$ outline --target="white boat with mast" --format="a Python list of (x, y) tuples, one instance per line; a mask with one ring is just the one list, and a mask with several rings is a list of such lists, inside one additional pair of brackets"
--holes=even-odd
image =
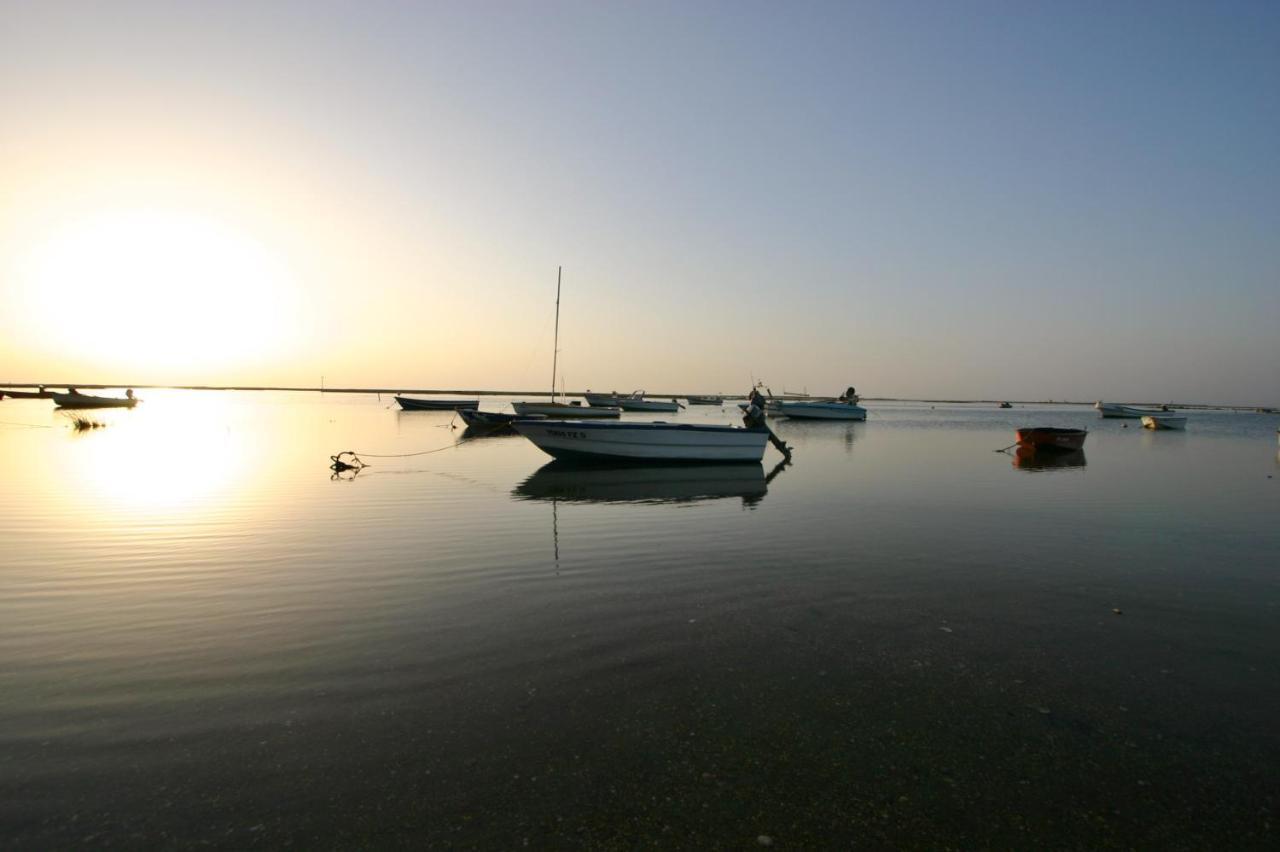
[(579, 402), (575, 401), (571, 403), (556, 402), (556, 391), (555, 387), (558, 362), (558, 328), (562, 267), (558, 267), (555, 321), (555, 332), (553, 348), (553, 369), (550, 400), (546, 402), (530, 401), (517, 401), (512, 403), (513, 410), (519, 417), (538, 416), (550, 418), (620, 418), (621, 410), (616, 407), (602, 407), (584, 406)]

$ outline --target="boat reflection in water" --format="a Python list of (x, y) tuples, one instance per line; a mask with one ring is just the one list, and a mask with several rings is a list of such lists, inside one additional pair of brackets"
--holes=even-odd
[(1074, 468), (1083, 468), (1086, 464), (1085, 453), (1083, 449), (1066, 451), (1048, 452), (1037, 453), (1034, 447), (1019, 446), (1013, 456), (1013, 468), (1029, 472), (1043, 472)]
[(540, 468), (511, 492), (518, 499), (597, 503), (689, 503), (735, 497), (742, 499), (744, 506), (754, 506), (766, 495), (768, 483), (787, 465), (782, 462), (766, 476), (760, 463), (696, 465), (667, 465), (583, 466), (554, 460)]

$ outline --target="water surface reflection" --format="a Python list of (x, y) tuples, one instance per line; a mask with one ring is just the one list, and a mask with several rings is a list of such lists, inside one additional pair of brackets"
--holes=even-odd
[(744, 506), (753, 507), (766, 495), (768, 483), (786, 466), (782, 462), (766, 476), (761, 464), (585, 466), (552, 460), (512, 490), (512, 495), (520, 499), (602, 503), (686, 503), (735, 497), (742, 499)]

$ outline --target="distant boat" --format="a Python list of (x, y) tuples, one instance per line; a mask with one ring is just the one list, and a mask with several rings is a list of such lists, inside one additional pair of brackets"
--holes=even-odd
[(580, 402), (562, 403), (556, 402), (555, 380), (558, 361), (558, 330), (562, 267), (558, 267), (557, 280), (557, 293), (555, 309), (555, 328), (553, 348), (553, 369), (550, 402), (540, 402), (518, 401), (512, 403), (513, 410), (522, 418), (533, 416), (564, 419), (601, 418), (619, 418), (622, 410), (616, 407), (602, 406), (582, 406)]
[(681, 408), (680, 404), (674, 399), (670, 401), (650, 400), (645, 398), (645, 391), (637, 390), (630, 395), (617, 397), (616, 403), (623, 411), (643, 411), (675, 413)]
[(620, 422), (615, 423), (575, 421), (553, 422), (520, 419), (512, 425), (516, 430), (545, 452), (558, 459), (585, 462), (760, 462), (769, 433), (767, 429), (712, 425)]
[(472, 400), (428, 399), (398, 396), (394, 396), (402, 409), (410, 411), (431, 410), (478, 410), (479, 400)]
[(1024, 427), (1016, 430), (1016, 441), (1019, 447), (1040, 451), (1077, 451), (1082, 449), (1087, 434), (1087, 430), (1052, 427)]
[(1012, 404), (1006, 401), (999, 402), (998, 408), (1003, 409), (1010, 409), (1013, 407)]
[(621, 409), (616, 407), (611, 408), (584, 406), (579, 402), (575, 401), (569, 403), (547, 402), (532, 402), (523, 401), (511, 403), (513, 408), (520, 419), (535, 416), (565, 419), (607, 419), (620, 417)]
[(38, 391), (22, 391), (5, 389), (0, 391), (0, 398), (29, 399), (44, 399), (52, 397), (52, 393), (44, 390)]
[(724, 398), (720, 396), (709, 396), (694, 395), (686, 397), (688, 405), (715, 406), (719, 406), (724, 404)]
[(776, 408), (776, 413), (789, 418), (798, 419), (843, 420), (866, 421), (867, 409), (850, 402), (803, 402), (783, 401)]
[(589, 405), (595, 407), (617, 407), (617, 396), (616, 392), (606, 394), (594, 393), (588, 391), (583, 395)]
[(75, 393), (53, 393), (49, 395), (59, 408), (68, 409), (126, 408), (133, 408), (139, 400), (132, 397), (121, 398), (115, 397), (102, 397), (73, 392)]
[(1118, 404), (1106, 403), (1099, 401), (1093, 406), (1099, 412), (1103, 418), (1139, 419), (1148, 415), (1161, 413), (1159, 410), (1137, 408)]
[(502, 413), (481, 411), (477, 409), (458, 409), (458, 414), (468, 427), (509, 427), (518, 415)]
[(1187, 418), (1183, 415), (1162, 414), (1149, 414), (1141, 418), (1143, 426), (1148, 429), (1157, 430), (1185, 430)]

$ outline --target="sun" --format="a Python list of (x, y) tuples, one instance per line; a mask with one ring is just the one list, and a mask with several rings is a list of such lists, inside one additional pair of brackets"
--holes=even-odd
[(130, 371), (162, 372), (179, 380), (183, 371), (193, 375), (255, 363), (279, 354), (290, 344), (294, 331), (295, 283), (287, 262), (252, 235), (218, 219), (196, 213), (156, 209), (106, 210), (65, 224), (32, 244), (17, 268), (26, 324), (38, 333), (39, 346), (65, 360)]

